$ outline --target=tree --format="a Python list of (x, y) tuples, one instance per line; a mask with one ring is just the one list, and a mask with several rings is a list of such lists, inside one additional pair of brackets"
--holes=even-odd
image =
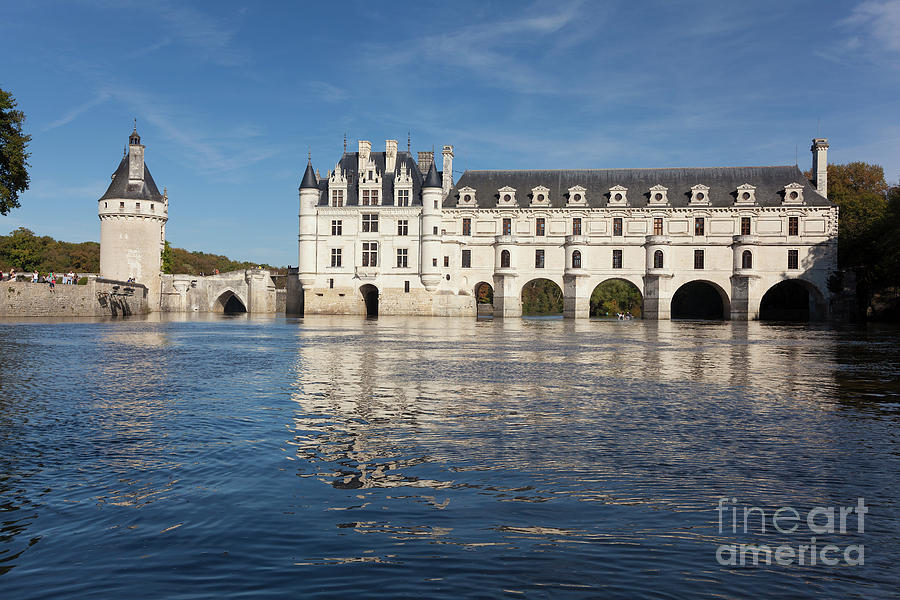
[(173, 274), (173, 269), (174, 253), (167, 239), (161, 252), (161, 271), (165, 274)]
[(633, 284), (627, 281), (618, 279), (609, 279), (597, 286), (592, 293), (589, 303), (590, 307), (590, 314), (596, 316), (611, 316), (617, 313), (631, 312), (634, 317), (641, 317), (642, 296), (639, 289)]
[(21, 271), (33, 271), (39, 268), (43, 260), (44, 244), (41, 238), (36, 237), (32, 231), (21, 226), (10, 233), (9, 237), (3, 240), (3, 244), (0, 250), (0, 255), (15, 268)]
[(20, 206), (18, 199), (19, 193), (27, 190), (29, 185), (27, 144), (31, 140), (31, 136), (23, 133), (22, 127), (25, 117), (23, 112), (15, 109), (16, 103), (11, 93), (0, 89), (0, 214), (7, 215), (9, 211)]

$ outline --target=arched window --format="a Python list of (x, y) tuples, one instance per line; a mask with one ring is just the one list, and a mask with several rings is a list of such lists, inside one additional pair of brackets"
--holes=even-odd
[(501, 268), (510, 268), (510, 252), (507, 250), (503, 250), (501, 253)]
[(752, 253), (748, 250), (743, 250), (742, 256), (741, 265), (743, 269), (752, 269)]
[(582, 258), (580, 250), (574, 250), (572, 254), (572, 269), (580, 269), (582, 266)]
[(654, 269), (660, 269), (664, 268), (664, 256), (662, 250), (656, 250), (654, 253), (653, 264)]

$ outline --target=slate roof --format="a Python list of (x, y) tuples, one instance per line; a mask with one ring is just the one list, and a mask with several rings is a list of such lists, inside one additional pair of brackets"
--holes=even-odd
[(300, 189), (316, 189), (318, 186), (318, 182), (314, 171), (312, 167), (311, 162), (309, 162), (305, 171), (304, 175), (300, 184)]
[(712, 207), (729, 207), (734, 205), (738, 186), (747, 183), (756, 187), (756, 206), (778, 206), (782, 204), (784, 186), (791, 183), (803, 184), (804, 205), (813, 206), (831, 206), (830, 202), (818, 193), (796, 165), (786, 166), (642, 169), (554, 170), (481, 170), (464, 172), (444, 202), (444, 207), (456, 207), (460, 189), (467, 186), (476, 189), (476, 205), (481, 208), (495, 208), (499, 197), (498, 190), (506, 185), (516, 189), (516, 202), (521, 208), (530, 206), (532, 189), (541, 186), (549, 188), (550, 207), (565, 207), (569, 188), (578, 185), (585, 187), (589, 207), (607, 207), (610, 195), (609, 189), (617, 184), (629, 188), (626, 196), (629, 207), (644, 207), (648, 205), (651, 187), (659, 184), (666, 187), (670, 207), (687, 207), (691, 196), (691, 187), (697, 184), (709, 186), (708, 198)]
[(127, 155), (121, 161), (114, 174), (111, 182), (107, 190), (100, 200), (111, 199), (130, 199), (162, 202), (163, 198), (158, 189), (145, 162), (144, 167), (144, 179), (143, 184), (133, 185), (129, 184), (129, 166)]
[[(385, 152), (371, 152), (370, 157), (374, 162), (377, 169), (382, 175), (381, 206), (394, 206), (394, 192), (393, 185), (396, 174), (403, 163), (407, 166), (413, 183), (412, 196), (410, 200), (410, 206), (418, 206), (422, 205), (421, 196), (423, 177), (419, 170), (416, 162), (407, 151), (398, 151), (396, 161), (395, 172), (384, 173), (386, 163)], [(347, 180), (347, 196), (344, 203), (345, 206), (359, 206), (358, 185), (358, 152), (353, 153), (344, 153), (339, 163)], [(328, 177), (323, 176), (317, 184), (320, 191), (319, 206), (328, 206)]]
[(429, 168), (429, 170), (421, 187), (434, 188), (442, 188), (442, 178), (438, 174), (434, 162), (432, 162)]

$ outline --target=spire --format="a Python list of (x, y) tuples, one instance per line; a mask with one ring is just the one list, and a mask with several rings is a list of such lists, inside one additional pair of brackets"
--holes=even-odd
[(422, 185), (423, 188), (442, 188), (442, 181), (436, 170), (434, 162), (432, 162), (428, 172)]
[(311, 161), (309, 161), (300, 185), (300, 189), (318, 189), (318, 184), (317, 180), (316, 175), (311, 165)]

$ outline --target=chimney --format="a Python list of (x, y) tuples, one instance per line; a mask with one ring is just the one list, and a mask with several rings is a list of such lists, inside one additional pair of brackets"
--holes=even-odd
[(827, 151), (829, 147), (827, 138), (813, 138), (811, 149), (813, 155), (812, 160), (812, 170), (815, 181), (816, 188), (819, 193), (827, 198)]
[(418, 154), (418, 165), (420, 172), (423, 176), (427, 173), (433, 161), (434, 155), (434, 151), (419, 151)]
[(370, 141), (360, 140), (358, 142), (358, 168), (357, 170), (358, 174), (362, 174), (368, 166), (368, 162), (370, 158), (371, 149), (371, 145)]
[(443, 157), (442, 186), (444, 198), (448, 195), (453, 184), (452, 173), (453, 147), (449, 145), (444, 145), (442, 152)]
[(139, 185), (143, 183), (144, 175), (144, 151), (145, 147), (140, 142), (140, 137), (135, 128), (130, 136), (129, 141), (128, 161), (129, 165), (129, 185)]
[(397, 140), (386, 140), (385, 145), (385, 171), (388, 173), (392, 173), (395, 171), (396, 165), (397, 152), (398, 144)]

